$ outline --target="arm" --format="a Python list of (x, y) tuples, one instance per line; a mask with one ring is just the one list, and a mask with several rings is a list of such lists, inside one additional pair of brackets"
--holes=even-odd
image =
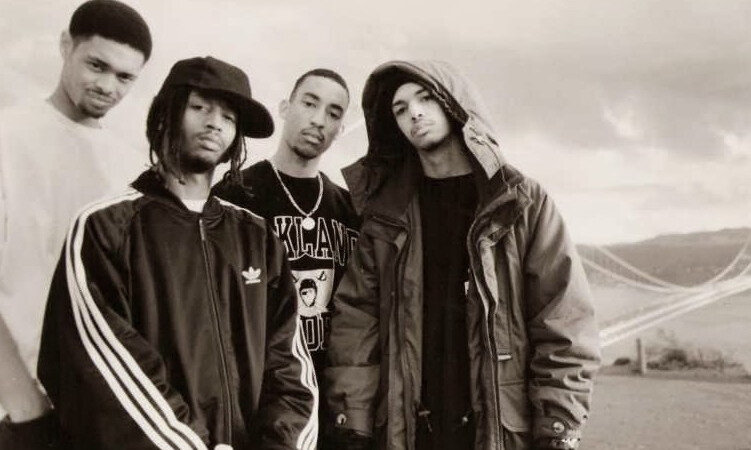
[(365, 436), (373, 436), (375, 403), (380, 371), (379, 325), (380, 307), (377, 274), (371, 237), (365, 232), (361, 232), (356, 248), (348, 263), (347, 271), (340, 283), (334, 296), (330, 342), (327, 354), (328, 364), (325, 373), (327, 384), (326, 400), (330, 410), (336, 419), (336, 428)]
[(315, 449), (318, 437), (318, 410), (319, 394), (312, 361), (306, 346), (297, 309), (297, 294), (284, 250), (269, 226), (268, 230), (267, 274), (276, 274), (269, 277), (268, 290), (266, 357), (257, 425), (260, 438), (260, 449)]
[(208, 434), (204, 424), (192, 420), (189, 408), (178, 393), (169, 385), (164, 362), (156, 349), (138, 333), (132, 324), (125, 263), (117, 254), (120, 231), (104, 217), (89, 218), (85, 211), (72, 226), (50, 288), (42, 336), (38, 373), (56, 409), (67, 444), (74, 448), (119, 449), (204, 449)]
[(37, 385), (20, 356), (14, 340), (2, 317), (0, 315), (0, 361), (4, 361), (0, 368), (0, 403), (7, 412), (11, 421), (15, 423), (28, 421), (40, 417), (50, 410), (49, 402)]
[[(4, 361), (0, 366), (0, 404), (7, 412), (11, 422), (15, 423), (31, 421), (45, 415), (50, 409), (50, 403), (33, 378), (21, 356), (15, 341), (3, 317), (0, 313), (0, 361)], [(0, 261), (7, 242), (7, 207), (6, 202), (4, 168), (0, 157)], [(0, 148), (0, 156), (2, 153), (2, 148)]]
[(541, 192), (539, 201), (533, 203), (530, 224), (530, 240), (524, 260), (525, 280), (525, 296), (529, 309), (528, 329), (532, 356), (530, 366), (532, 377), (529, 387), (529, 395), (534, 408), (535, 421), (533, 430), (535, 443), (542, 448), (576, 448), (589, 412), (594, 377), (600, 362), (598, 331), (587, 280), (576, 250), (567, 235), (564, 224), (553, 203), (545, 194)]

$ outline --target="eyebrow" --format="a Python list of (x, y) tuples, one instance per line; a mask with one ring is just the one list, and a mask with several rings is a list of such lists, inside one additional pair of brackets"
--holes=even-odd
[(313, 93), (309, 92), (304, 92), (303, 94), (302, 92), (302, 97), (310, 97), (314, 100), (319, 101), (320, 99), (320, 97)]
[[(87, 57), (88, 61), (97, 63), (107, 70), (111, 70), (112, 66), (106, 61), (94, 55), (88, 55)], [(125, 77), (129, 79), (134, 79), (137, 77), (136, 74), (126, 71), (117, 71), (116, 75)]]
[[(303, 92), (300, 97), (310, 97), (312, 100), (319, 101), (321, 100), (319, 96), (311, 92)], [(328, 106), (332, 108), (333, 108), (339, 111), (339, 112), (343, 112), (344, 111), (344, 107), (336, 103), (333, 103)]]
[(341, 106), (337, 104), (330, 104), (329, 107), (338, 111), (339, 112), (343, 112), (344, 110), (345, 109)]
[(87, 58), (88, 61), (96, 63), (106, 68), (110, 68), (111, 67), (109, 63), (102, 59), (96, 56), (92, 55), (88, 55)]

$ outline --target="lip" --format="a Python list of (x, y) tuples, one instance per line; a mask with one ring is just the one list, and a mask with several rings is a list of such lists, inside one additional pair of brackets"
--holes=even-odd
[(201, 148), (212, 151), (217, 151), (221, 149), (221, 143), (215, 138), (209, 135), (198, 135), (197, 139)]
[(88, 98), (95, 103), (104, 106), (110, 105), (114, 103), (114, 99), (112, 97), (94, 92), (89, 91), (87, 94)]
[(418, 123), (413, 127), (411, 131), (411, 135), (414, 137), (418, 137), (424, 135), (428, 133), (430, 128), (430, 124), (428, 123)]
[(314, 131), (303, 130), (301, 133), (304, 138), (310, 142), (315, 143), (322, 143), (323, 141), (323, 135)]

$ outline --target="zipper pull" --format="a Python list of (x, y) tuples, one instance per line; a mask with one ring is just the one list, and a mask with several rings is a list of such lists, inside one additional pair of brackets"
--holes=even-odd
[(204, 227), (203, 219), (201, 218), (199, 218), (198, 225), (199, 223), (199, 228), (201, 240), (205, 242), (206, 240), (205, 232)]
[(431, 413), (430, 411), (426, 409), (421, 409), (423, 410), (418, 411), (417, 415), (421, 418), (424, 419), (427, 427), (428, 432), (432, 434), (433, 432), (432, 426), (429, 417)]

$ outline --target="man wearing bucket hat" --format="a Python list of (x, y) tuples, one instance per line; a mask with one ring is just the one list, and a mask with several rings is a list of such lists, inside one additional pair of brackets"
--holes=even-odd
[(133, 183), (134, 190), (118, 197), (94, 203), (83, 210), (72, 225), (51, 287), (42, 338), (39, 375), (59, 414), (66, 448), (175, 449), (315, 448), (316, 443), (318, 394), (311, 361), (300, 329), (294, 284), (281, 243), (260, 217), (208, 194), (216, 164), (229, 161), (231, 176), (236, 176), (245, 156), (244, 137), (267, 138), (273, 131), (273, 122), (266, 108), (252, 98), (248, 77), (241, 69), (207, 56), (180, 61), (174, 65), (151, 106), (146, 124), (153, 166)]

